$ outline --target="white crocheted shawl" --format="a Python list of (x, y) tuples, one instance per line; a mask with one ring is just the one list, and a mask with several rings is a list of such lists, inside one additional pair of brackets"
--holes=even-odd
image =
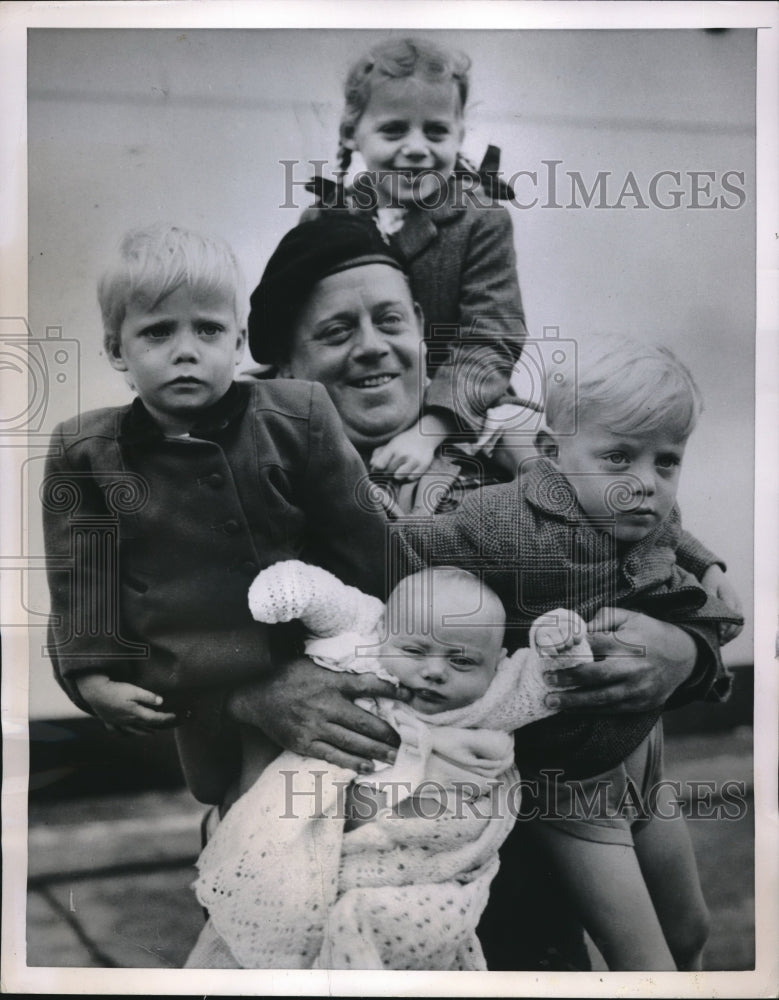
[[(222, 821), (198, 860), (199, 877), (193, 885), (215, 928), (243, 968), (284, 968), (473, 970), (486, 968), (475, 931), (498, 866), (498, 850), (513, 826), (519, 805), (519, 776), (513, 764), (511, 731), (552, 713), (543, 704), (545, 689), (536, 653), (524, 648), (501, 662), (488, 691), (475, 703), (446, 713), (421, 716), (405, 706), (381, 698), (375, 708), (402, 734), (397, 763), (369, 779), (409, 786), (409, 795), (421, 791), (419, 812), (401, 817), (395, 809), (385, 807), (369, 822), (344, 834), (345, 789), (357, 776), (354, 771), (285, 751), (271, 764)], [(382, 603), (342, 584), (325, 571), (299, 563), (284, 563), (263, 572), (252, 587), (249, 603), (256, 618), (269, 622), (299, 618), (321, 637), (342, 631), (350, 634), (312, 641), (310, 652), (333, 669), (377, 669), (354, 651), (375, 645)]]

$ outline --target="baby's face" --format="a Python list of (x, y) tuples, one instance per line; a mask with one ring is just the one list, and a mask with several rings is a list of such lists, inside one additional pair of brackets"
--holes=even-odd
[(558, 453), (554, 463), (569, 480), (577, 495), (579, 503), (589, 518), (609, 530), (613, 530), (617, 541), (627, 543), (639, 542), (667, 517), (675, 504), (686, 440), (676, 441), (666, 432), (661, 431), (642, 434), (618, 434), (591, 422), (583, 421), (575, 435), (557, 437)]
[(243, 355), (244, 337), (238, 326), (233, 298), (221, 292), (194, 289), (181, 285), (157, 303), (131, 300), (121, 327), (119, 344), (109, 359), (114, 368), (127, 373), (128, 379), (152, 415), (168, 434), (187, 433), (204, 409), (218, 401), (226, 392), (232, 381), (235, 367)]
[(449, 587), (439, 587), (431, 604), (414, 600), (418, 595), (408, 591), (399, 593), (402, 583), (388, 602), (386, 621), (387, 635), (379, 654), (383, 666), (413, 693), (409, 705), (422, 714), (436, 714), (469, 705), (484, 695), (493, 679), (503, 651), (501, 647), (505, 623), (491, 603), (476, 608), (472, 593), (469, 601), (454, 593), (446, 594)]
[(464, 131), (458, 93), (453, 82), (429, 82), (414, 76), (383, 82), (374, 88), (367, 106), (356, 126), (354, 136), (349, 145), (360, 151), (368, 170), (385, 176), (377, 178), (377, 189), (382, 204), (439, 203), (442, 185), (452, 174)]

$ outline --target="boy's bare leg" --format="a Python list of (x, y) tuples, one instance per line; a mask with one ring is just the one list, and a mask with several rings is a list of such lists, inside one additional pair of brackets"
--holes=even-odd
[[(671, 789), (661, 785), (658, 789), (657, 803), (652, 820), (635, 834), (635, 849), (645, 881), (673, 956), (679, 969), (693, 971), (701, 969), (703, 951), (709, 932), (709, 914), (703, 895), (689, 832), (683, 816), (679, 815)], [(662, 816), (674, 816), (666, 820)]]
[(628, 846), (595, 842), (568, 835), (541, 821), (536, 827), (542, 847), (547, 851), (570, 897), (582, 923), (612, 971), (676, 971), (676, 966), (666, 940), (634, 849)]

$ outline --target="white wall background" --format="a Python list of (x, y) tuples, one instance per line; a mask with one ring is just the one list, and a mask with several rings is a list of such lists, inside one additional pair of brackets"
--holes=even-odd
[[(502, 147), (504, 172), (538, 171), (540, 204), (525, 211), (512, 207), (521, 284), (531, 334), (540, 335), (544, 326), (558, 326), (562, 337), (579, 338), (598, 328), (670, 343), (693, 369), (708, 406), (689, 447), (680, 497), (687, 527), (723, 556), (752, 616), (752, 560), (755, 242), (754, 174), (755, 32), (747, 30), (712, 32), (694, 30), (590, 31), (440, 31), (438, 41), (464, 49), (474, 60), (465, 152), (478, 161), (489, 141)], [(349, 61), (388, 32), (330, 30), (31, 30), (28, 35), (29, 250), (29, 319), (36, 336), (53, 324), (80, 343), (80, 408), (124, 403), (130, 393), (103, 357), (95, 285), (104, 258), (126, 228), (160, 218), (223, 236), (234, 246), (252, 288), (280, 237), (297, 221), (297, 209), (284, 208), (283, 158), (303, 161), (295, 176), (308, 177), (307, 160), (334, 158), (343, 79)], [(690, 180), (682, 207), (668, 212), (657, 208), (596, 209), (544, 208), (543, 160), (561, 160), (559, 203), (571, 201), (565, 171), (580, 171), (589, 188), (600, 170), (611, 171), (607, 200), (613, 205), (630, 170), (646, 198), (650, 178), (659, 171), (715, 171), (714, 195), (725, 171), (743, 171), (746, 202), (739, 210), (690, 208)], [(42, 630), (32, 629), (31, 711), (38, 716), (70, 711), (40, 653)], [(752, 633), (749, 624), (743, 636), (725, 650), (729, 663), (752, 662)], [(52, 387), (47, 424), (70, 415), (73, 397)], [(47, 600), (41, 573), (31, 579), (30, 609), (43, 623)], [(30, 552), (40, 552), (40, 527), (30, 518)], [(29, 465), (32, 491), (42, 463), (34, 456)], [(522, 201), (531, 201), (530, 181), (517, 184)], [(301, 208), (311, 199), (298, 188)]]

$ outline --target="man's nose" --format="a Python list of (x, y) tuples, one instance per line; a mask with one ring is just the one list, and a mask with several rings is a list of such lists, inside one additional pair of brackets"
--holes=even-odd
[(375, 327), (371, 319), (367, 317), (360, 322), (359, 330), (354, 352), (357, 357), (379, 357), (387, 354), (389, 350), (385, 336)]

